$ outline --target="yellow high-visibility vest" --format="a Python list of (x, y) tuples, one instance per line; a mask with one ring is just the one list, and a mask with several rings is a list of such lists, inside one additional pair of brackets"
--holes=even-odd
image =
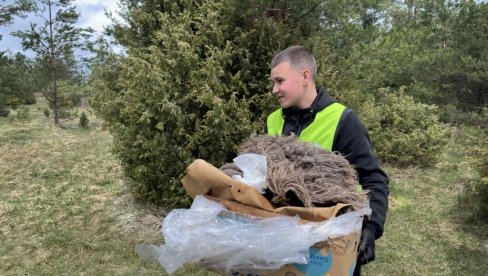
[[(317, 113), (313, 122), (308, 126), (298, 135), (298, 140), (320, 145), (321, 148), (332, 151), (333, 141), (339, 121), (343, 112), (347, 108), (343, 105), (338, 103), (333, 103)], [(281, 136), (284, 124), (284, 118), (282, 114), (282, 109), (280, 108), (269, 115), (267, 119), (267, 127), (268, 135), (273, 136)]]
[[(298, 137), (298, 140), (308, 142), (313, 144), (317, 144), (322, 148), (332, 152), (333, 142), (339, 121), (346, 107), (344, 105), (337, 103), (333, 103), (317, 113), (314, 121), (301, 132)], [(267, 119), (267, 131), (269, 136), (281, 136), (284, 124), (284, 120), (281, 107), (269, 115)], [(362, 191), (362, 186), (358, 184), (358, 191)]]

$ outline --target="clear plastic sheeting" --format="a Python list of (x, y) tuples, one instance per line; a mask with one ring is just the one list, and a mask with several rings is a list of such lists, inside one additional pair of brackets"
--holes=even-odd
[(152, 245), (137, 245), (136, 251), (140, 258), (147, 261), (157, 261), (165, 268), (166, 272), (171, 274), (187, 263), (199, 263), (212, 270), (221, 272), (227, 275), (233, 270), (261, 271), (277, 269), (288, 263), (306, 264), (309, 260), (309, 247), (318, 242), (331, 238), (347, 235), (361, 230), (362, 216), (371, 214), (371, 209), (366, 208), (359, 212), (348, 213), (321, 223), (300, 223), (298, 217), (281, 216), (269, 218), (256, 218), (227, 211), (223, 205), (212, 201), (202, 196), (197, 196), (190, 209), (178, 209), (171, 211), (163, 221), (163, 234), (166, 243), (160, 246)]
[(243, 176), (237, 175), (233, 175), (232, 178), (239, 181), (249, 185), (257, 190), (262, 193), (264, 193), (267, 187), (266, 179), (267, 173), (267, 163), (266, 156), (257, 154), (242, 154), (233, 159), (234, 164), (243, 172)]

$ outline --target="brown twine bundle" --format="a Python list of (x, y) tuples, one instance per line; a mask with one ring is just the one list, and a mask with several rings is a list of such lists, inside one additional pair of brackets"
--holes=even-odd
[[(366, 192), (357, 192), (358, 181), (356, 172), (346, 159), (339, 154), (324, 150), (316, 145), (298, 141), (295, 136), (275, 137), (254, 134), (240, 146), (239, 154), (252, 153), (265, 155), (267, 159), (267, 181), (269, 190), (274, 194), (272, 202), (283, 205), (289, 205), (289, 192), (293, 192), (305, 207), (321, 206), (332, 203), (344, 203), (352, 205), (354, 209), (361, 209), (366, 205), (367, 197)], [(231, 175), (239, 171), (235, 165), (227, 164), (220, 169)]]

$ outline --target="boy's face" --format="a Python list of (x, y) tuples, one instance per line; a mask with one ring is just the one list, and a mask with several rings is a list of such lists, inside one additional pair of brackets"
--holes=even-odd
[(300, 107), (300, 103), (305, 90), (303, 84), (304, 79), (304, 75), (299, 72), (292, 67), (289, 62), (283, 62), (272, 68), (271, 73), (271, 79), (273, 83), (273, 87), (272, 92), (276, 96), (281, 107), (285, 108), (293, 106)]

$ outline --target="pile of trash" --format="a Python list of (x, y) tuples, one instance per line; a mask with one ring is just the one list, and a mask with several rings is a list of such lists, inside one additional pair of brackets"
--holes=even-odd
[[(240, 146), (239, 154), (232, 163), (226, 164), (219, 169), (201, 159), (197, 159), (188, 167), (182, 183), (188, 195), (194, 198), (191, 208), (172, 210), (163, 221), (162, 228), (165, 244), (159, 245), (138, 245), (135, 250), (141, 259), (160, 263), (170, 275), (187, 263), (197, 263), (209, 270), (227, 275), (238, 273), (264, 275), (268, 272), (281, 271), (277, 275), (325, 275), (325, 271), (339, 275), (347, 274), (354, 269), (363, 218), (372, 214), (368, 206), (366, 193), (359, 191), (356, 173), (343, 156), (322, 149), (311, 144), (297, 141), (295, 137), (274, 137), (254, 135)], [(292, 200), (299, 200), (296, 205)]]

